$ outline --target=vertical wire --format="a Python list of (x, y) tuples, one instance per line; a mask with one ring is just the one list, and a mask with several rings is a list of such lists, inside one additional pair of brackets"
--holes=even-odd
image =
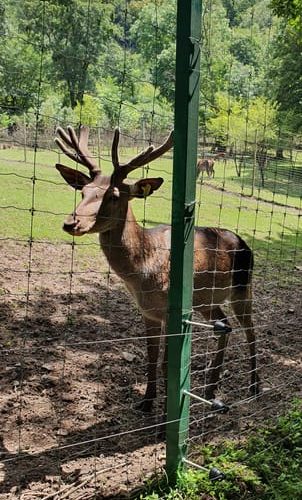
[[(281, 237), (280, 246), (279, 259), (280, 263), (286, 262), (287, 252), (286, 245), (284, 244), (285, 234), (284, 229), (285, 231), (286, 218), (288, 214), (287, 209), (289, 207), (288, 200), (289, 202), (290, 190), (289, 174), (288, 172), (287, 185), (285, 194), (284, 207), (282, 225)], [(288, 272), (287, 272), (285, 277), (283, 272), (281, 271), (283, 271), (280, 264), (279, 269), (278, 283), (282, 286), (286, 280), (286, 275), (287, 277), (287, 281), (289, 276)]]
[[(245, 138), (245, 142), (244, 153), (246, 156), (248, 142), (249, 122), (250, 97), (251, 93), (251, 80), (249, 77), (248, 81), (247, 92), (247, 108), (246, 119)], [(241, 188), (237, 218), (236, 228), (236, 232), (239, 233), (240, 217), (241, 219), (243, 197), (245, 182), (245, 162), (243, 172), (241, 172)], [(255, 8), (253, 4), (251, 11), (250, 24), (250, 36), (249, 40), (253, 43), (254, 35), (254, 22)], [(238, 411), (238, 416), (239, 428), (241, 431), (242, 425), (243, 414), (241, 410), (241, 406), (239, 404)], [(240, 383), (239, 388), (239, 395), (238, 399), (239, 401), (243, 400), (245, 396), (244, 389)], [(243, 361), (242, 356), (239, 356), (239, 368), (240, 372), (244, 372), (243, 367)], [(243, 307), (243, 317), (245, 317), (246, 313), (247, 302), (248, 298), (246, 298)], [(246, 334), (246, 327), (240, 325), (239, 332), (240, 333)], [(253, 238), (255, 234), (256, 219), (254, 229)], [(258, 214), (258, 206), (255, 213)], [(243, 437), (240, 431), (240, 439)], [(249, 272), (253, 271), (250, 267)], [(253, 243), (251, 246), (253, 247)]]
[(36, 189), (36, 176), (37, 160), (38, 138), (38, 127), (41, 103), (42, 80), (45, 43), (45, 4), (43, 1), (41, 19), (42, 23), (41, 46), (39, 67), (38, 88), (36, 105), (35, 122), (34, 151), (33, 162), (33, 168), (31, 198), (30, 223), (29, 247), (28, 256), (27, 280), (25, 316), (26, 327), (22, 339), (21, 357), (20, 364), (20, 390), (19, 403), (18, 420), (19, 424), (18, 431), (18, 454), (21, 454), (22, 450), (22, 435), (21, 437), (22, 425), (23, 395), (22, 394), (24, 383), (24, 357), (27, 341), (27, 328), (29, 327), (30, 311), (31, 275), (32, 264), (33, 244), (35, 203)]
[[(210, 80), (211, 76), (211, 54), (212, 32), (212, 0), (210, 0), (205, 4), (203, 4), (202, 29), (203, 30), (201, 43), (204, 48), (204, 56), (207, 60), (207, 74), (201, 74), (201, 88), (206, 79)], [(209, 361), (209, 351), (210, 347), (209, 332), (206, 337), (205, 348), (205, 354), (203, 360), (204, 365), (202, 378), (203, 380), (204, 391), (206, 390), (208, 379), (207, 373)], [(202, 190), (204, 187), (200, 181), (199, 186), (199, 200), (197, 214), (197, 221), (199, 224), (199, 218), (202, 199)], [(203, 438), (205, 431), (205, 421), (206, 409), (203, 405), (202, 410), (202, 415), (201, 438)], [(204, 131), (204, 139), (208, 136), (206, 134), (207, 106), (206, 93), (204, 97), (205, 102)]]
[[(97, 479), (98, 475), (97, 467), (98, 463), (97, 458), (98, 445), (96, 440), (98, 436), (98, 411), (99, 405), (100, 383), (98, 378), (97, 380), (97, 385), (95, 393), (95, 402), (94, 406), (95, 410), (95, 421), (94, 432), (95, 442), (93, 447), (94, 449), (94, 487), (96, 493), (97, 487)], [(85, 55), (85, 62), (88, 63), (89, 58), (90, 36), (90, 29), (92, 6), (92, 0), (87, 0), (86, 34)], [(72, 279), (74, 270), (75, 254), (75, 237), (73, 236), (72, 248), (71, 267), (70, 290), (70, 294), (72, 294)], [(82, 124), (82, 119), (84, 99), (87, 83), (87, 75), (88, 77), (87, 70), (84, 76), (83, 87), (83, 100), (80, 104), (80, 111), (79, 115), (80, 121), (80, 127)], [(99, 343), (96, 350), (97, 358), (97, 372), (99, 372), (100, 362), (100, 352), (101, 348)], [(100, 169), (101, 163), (99, 145), (99, 141), (98, 142), (98, 164)], [(76, 195), (77, 193), (75, 189), (74, 202), (74, 209), (75, 211), (77, 198)], [(97, 135), (99, 140), (99, 135), (97, 128)], [(79, 166), (77, 162), (77, 170)]]
[[(153, 86), (154, 86), (152, 99), (151, 110), (149, 139), (148, 142), (150, 146), (153, 141), (153, 135), (155, 115), (155, 106), (156, 94), (158, 86), (158, 49), (159, 51), (158, 36), (159, 27), (158, 18), (158, 0), (153, 0), (154, 6), (154, 23), (153, 27), (155, 32), (155, 43), (154, 66), (154, 73)], [(143, 217), (142, 224), (144, 231), (146, 227), (147, 198), (145, 197), (143, 200)], [(148, 177), (149, 171), (149, 165), (147, 164), (144, 170), (144, 176)], [(157, 442), (161, 439), (157, 431), (157, 428), (155, 428), (155, 437)], [(145, 251), (145, 239), (143, 239), (142, 250), (142, 256)], [(157, 446), (155, 449), (155, 458), (157, 455)], [(166, 393), (163, 397), (166, 398)], [(158, 418), (161, 419), (160, 415)]]
[[(122, 114), (123, 110), (125, 89), (126, 82), (127, 66), (127, 42), (126, 44), (127, 36), (127, 25), (129, 13), (128, 8), (129, 0), (124, 0), (123, 27), (123, 31), (124, 47), (123, 52), (122, 73), (121, 77), (119, 99), (118, 103), (117, 122), (117, 126), (120, 128), (122, 124), (123, 118)], [(108, 322), (107, 334), (110, 336), (112, 329), (110, 325), (110, 301), (112, 297), (111, 285), (112, 279), (112, 275), (110, 263), (108, 261), (107, 265), (107, 269), (105, 277), (106, 281), (106, 286), (105, 302), (105, 317), (107, 318)], [(112, 235), (110, 232), (109, 249), (109, 253), (113, 252), (112, 251), (113, 245), (112, 239)], [(129, 459), (127, 458), (125, 466), (126, 466), (126, 474), (128, 474)], [(115, 215), (111, 211), (110, 217), (113, 219)], [(129, 216), (126, 214), (126, 218)]]
[[(299, 247), (299, 235), (301, 238), (302, 232), (300, 229), (300, 221), (302, 218), (302, 193), (299, 199), (299, 206), (297, 203), (297, 210), (298, 208), (297, 215), (297, 222), (295, 230), (295, 242), (293, 252), (293, 268), (297, 270), (299, 273), (298, 260), (298, 249), (300, 250), (301, 256), (302, 257), (301, 247)], [(302, 268), (299, 270), (302, 271)], [(301, 300), (302, 302), (302, 298), (301, 296)]]
[[(67, 245), (70, 245), (69, 269), (68, 273), (69, 279), (67, 297), (67, 315), (66, 313), (67, 324), (73, 324), (73, 307), (72, 307), (74, 291), (74, 280), (76, 256), (76, 249), (77, 245), (75, 236), (72, 234), (72, 241)], [(67, 345), (68, 329), (65, 327), (63, 338), (61, 344), (62, 348), (62, 363), (60, 379), (64, 381), (65, 377), (66, 367)], [(91, 0), (87, 0), (87, 13), (86, 32), (85, 61), (88, 61), (88, 53), (90, 38), (90, 28), (91, 6)], [(61, 428), (63, 420), (63, 415), (62, 406), (61, 406), (57, 421), (58, 428)], [(77, 195), (77, 191), (75, 188), (73, 196), (73, 211), (75, 214), (78, 199)], [(79, 118), (79, 131), (82, 124), (83, 102), (80, 103)], [(61, 465), (61, 453), (60, 449), (57, 453), (58, 471)], [(85, 72), (83, 83), (83, 97), (85, 92), (87, 76)], [(61, 445), (61, 437), (57, 435), (58, 445), (58, 449)], [(79, 171), (79, 164), (77, 160), (75, 164), (75, 169)], [(62, 404), (63, 395), (61, 391), (60, 400)], [(96, 470), (94, 470), (95, 476), (96, 478)], [(63, 384), (59, 385), (63, 388)]]

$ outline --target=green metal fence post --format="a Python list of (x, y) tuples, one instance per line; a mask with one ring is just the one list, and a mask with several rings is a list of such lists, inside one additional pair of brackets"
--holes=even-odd
[(175, 96), (175, 122), (173, 180), (171, 261), (168, 328), (168, 391), (167, 414), (167, 450), (166, 467), (170, 483), (175, 482), (177, 472), (186, 453), (186, 440), (188, 436), (189, 414), (189, 404), (188, 397), (183, 394), (183, 390), (189, 390), (190, 382), (191, 328), (185, 321), (191, 318), (193, 279), (194, 214), (195, 204), (197, 148), (198, 132), (200, 45), (201, 13), (201, 0), (178, 0), (177, 5), (176, 83)]

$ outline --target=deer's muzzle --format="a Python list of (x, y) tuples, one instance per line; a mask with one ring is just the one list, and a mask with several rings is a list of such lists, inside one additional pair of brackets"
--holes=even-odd
[(74, 221), (65, 221), (63, 225), (63, 230), (66, 232), (73, 234), (75, 230), (78, 223), (76, 220), (72, 220)]

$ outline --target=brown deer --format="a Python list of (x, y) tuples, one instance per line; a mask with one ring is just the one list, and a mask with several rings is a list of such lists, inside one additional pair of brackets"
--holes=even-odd
[(202, 180), (203, 178), (204, 172), (206, 172), (208, 177), (210, 178), (215, 176), (215, 172), (214, 167), (215, 161), (225, 157), (225, 153), (222, 152), (217, 154), (211, 158), (207, 158), (199, 159), (197, 163), (197, 180), (199, 177), (201, 173), (202, 176)]
[[(56, 142), (65, 154), (76, 162), (88, 168), (90, 176), (61, 164), (55, 165), (67, 183), (74, 188), (82, 191), (82, 199), (74, 211), (64, 222), (63, 229), (72, 236), (79, 236), (89, 233), (99, 233), (100, 245), (111, 267), (123, 281), (135, 300), (143, 316), (147, 333), (148, 366), (147, 385), (143, 401), (140, 406), (143, 411), (150, 411), (156, 395), (157, 364), (159, 355), (160, 335), (164, 330), (166, 321), (169, 280), (171, 227), (167, 225), (159, 225), (153, 228), (143, 228), (136, 221), (130, 202), (132, 198), (145, 198), (159, 189), (163, 182), (162, 178), (145, 178), (131, 184), (125, 180), (130, 172), (160, 157), (173, 146), (172, 132), (164, 143), (158, 147), (150, 146), (126, 163), (120, 163), (118, 153), (120, 133), (116, 128), (112, 145), (113, 174), (109, 177), (102, 174), (98, 164), (92, 157), (88, 149), (88, 128), (81, 126), (78, 138), (72, 126), (67, 128), (67, 132), (58, 127)], [(259, 393), (259, 381), (256, 369), (255, 337), (251, 316), (251, 279), (253, 260), (252, 252), (243, 240), (231, 231), (215, 228), (199, 228), (195, 230), (194, 268), (195, 272), (193, 301), (195, 310), (203, 315), (208, 322), (220, 320), (228, 324), (227, 319), (220, 306), (226, 299), (230, 300), (236, 316), (244, 329), (250, 349), (251, 369), (251, 387), (254, 395)], [(228, 334), (219, 336), (217, 354), (210, 368), (210, 382), (206, 389), (206, 397), (212, 399), (218, 384), (220, 372), (228, 339)]]

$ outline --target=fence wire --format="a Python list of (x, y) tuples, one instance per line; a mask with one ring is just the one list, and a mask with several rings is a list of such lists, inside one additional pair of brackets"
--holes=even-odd
[[(85, 99), (79, 107), (78, 120), (66, 120), (45, 110), (44, 91), (48, 84), (44, 71), (48, 63), (46, 50), (48, 2), (40, 2), (37, 14), (42, 27), (40, 41), (25, 39), (13, 29), (0, 35), (34, 48), (39, 55), (38, 73), (31, 75), (36, 87), (25, 96), (32, 101), (32, 107), (24, 112), (15, 107), (15, 114), (20, 116), (17, 126), (3, 126), (0, 135), (0, 172), (3, 188), (0, 205), (1, 221), (0, 307), (2, 360), (0, 493), (3, 499), (53, 499), (120, 498), (134, 491), (156, 473), (162, 474), (165, 463), (165, 445), (161, 426), (165, 419), (165, 375), (158, 370), (158, 396), (152, 413), (143, 413), (138, 407), (145, 389), (147, 365), (146, 340), (163, 336), (160, 330), (146, 332), (139, 309), (100, 251), (97, 235), (86, 235), (82, 239), (63, 234), (62, 223), (81, 201), (79, 193), (68, 188), (53, 166), (57, 163), (72, 164), (54, 144), (56, 126), (90, 125), (90, 151), (106, 175), (112, 175), (111, 144), (115, 125), (121, 128), (120, 157), (126, 161), (151, 144), (158, 146), (173, 126), (173, 110), (161, 102), (158, 80), (162, 65), (160, 58), (161, 17), (165, 2), (152, 2), (152, 36), (156, 47), (146, 80), (131, 70), (129, 30), (132, 20), (129, 0), (125, 0), (121, 10), (121, 66), (114, 58), (99, 62), (100, 74), (115, 70), (118, 93), (110, 95), (89, 88), (89, 82), (85, 82), (84, 94), (115, 110), (111, 124), (92, 123), (86, 118)], [(256, 399), (250, 395), (250, 367), (245, 332), (228, 303), (225, 310), (232, 329), (216, 396), (229, 406), (228, 414), (214, 411), (202, 402), (192, 399), (190, 411), (189, 460), (201, 465), (199, 445), (229, 438), (242, 440), (266, 421), (284, 412), (295, 395), (299, 394), (301, 382), (301, 338), (299, 328), (301, 317), (301, 215), (302, 155), (298, 139), (284, 134), (275, 148), (267, 134), (269, 125), (267, 112), (261, 131), (250, 114), (252, 76), (246, 75), (247, 98), (244, 138), (235, 135), (230, 117), (231, 95), (229, 90), (225, 108), (226, 118), (224, 150), (220, 151), (221, 141), (209, 132), (208, 122), (213, 106), (205, 97), (202, 102), (204, 120), (200, 129), (199, 145), (200, 159), (214, 159), (214, 175), (203, 174), (196, 179), (196, 225), (225, 228), (240, 235), (254, 251), (255, 264), (253, 276), (253, 319), (256, 333), (257, 363), (263, 391)], [(165, 183), (152, 196), (131, 201), (138, 222), (143, 228), (170, 223), (172, 151), (163, 157), (131, 174), (129, 180), (163, 176)], [(217, 337), (210, 328), (194, 325), (192, 333), (191, 392), (203, 398), (208, 381), (209, 366), (217, 352)], [(206, 1), (203, 14), (204, 87), (211, 86), (213, 66), (212, 52), (215, 11), (212, 1)], [(126, 87), (152, 84), (152, 92), (147, 93), (143, 106), (125, 98)], [(89, 57), (90, 29), (93, 1), (86, 1), (86, 50), (84, 59)], [(136, 129), (126, 128), (127, 118), (131, 113), (138, 117)], [(234, 60), (230, 61), (225, 78), (231, 85)], [(1, 104), (1, 113), (12, 111), (7, 104)], [(250, 37), (253, 41), (253, 14), (251, 10)], [(204, 322), (195, 310), (194, 321)], [(80, 59), (74, 52), (69, 57), (76, 62)], [(148, 250), (142, 241), (141, 253)], [(15, 87), (16, 94), (26, 92)], [(114, 252), (114, 240), (108, 244)], [(168, 249), (158, 248), (159, 255)], [(220, 160), (214, 155), (223, 152)], [(282, 156), (275, 154), (281, 147)]]

